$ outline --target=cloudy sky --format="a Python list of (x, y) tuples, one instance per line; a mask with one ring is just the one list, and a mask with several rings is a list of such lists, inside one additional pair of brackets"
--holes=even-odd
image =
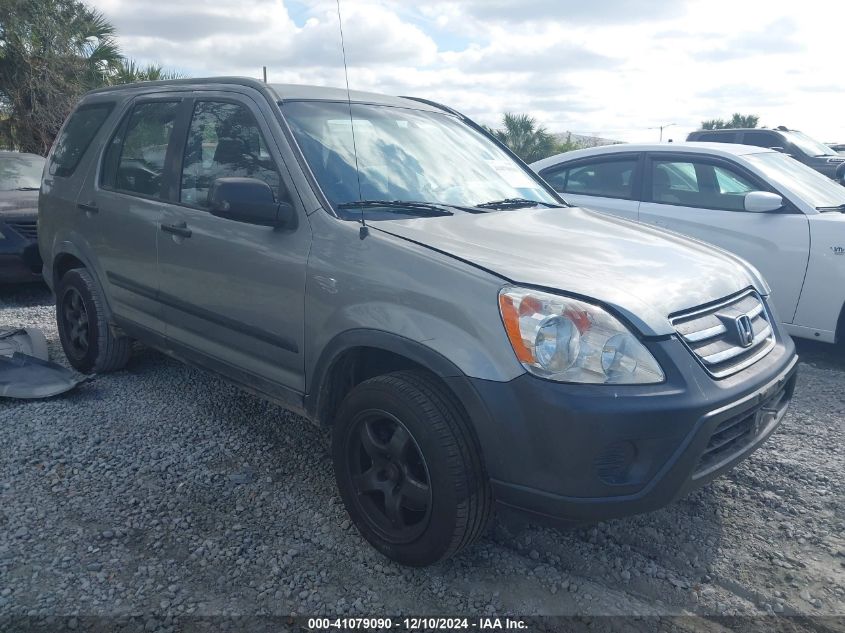
[[(842, 26), (836, 3), (825, 0), (784, 1), (778, 0), (439, 0), (340, 0), (351, 88), (420, 96), (446, 103), (484, 123), (495, 124), (504, 111), (531, 113), (554, 132), (570, 131), (628, 141), (658, 140), (657, 125), (673, 123), (664, 136), (681, 140), (705, 118), (730, 116), (735, 111), (760, 115), (762, 125), (795, 127), (824, 142), (845, 142), (845, 81), (845, 56), (841, 43)], [(259, 77), (266, 64), (270, 81), (344, 86), (336, 0), (94, 0), (92, 4), (116, 24), (123, 53), (142, 62), (154, 62), (189, 76), (240, 75)]]

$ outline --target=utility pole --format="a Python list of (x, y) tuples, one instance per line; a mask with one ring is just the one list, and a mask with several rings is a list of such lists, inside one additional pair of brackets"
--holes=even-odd
[(660, 133), (660, 142), (664, 141), (663, 140), (663, 133), (664, 129), (676, 125), (676, 123), (667, 123), (669, 124), (665, 124), (658, 126), (647, 128), (651, 130), (659, 129)]
[(263, 66), (263, 81), (266, 85), (267, 81), (267, 67), (265, 66)]

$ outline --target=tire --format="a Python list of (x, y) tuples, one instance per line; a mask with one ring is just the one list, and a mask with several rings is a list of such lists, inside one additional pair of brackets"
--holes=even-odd
[(466, 417), (454, 396), (432, 376), (420, 371), (402, 371), (371, 378), (356, 386), (341, 403), (332, 434), (332, 452), (337, 485), (349, 515), (364, 538), (385, 556), (401, 564), (413, 566), (427, 566), (454, 555), (477, 540), (485, 531), (491, 518), (493, 502), (489, 479), (484, 469), (479, 445)]
[(132, 340), (128, 337), (113, 334), (105, 317), (104, 300), (94, 279), (86, 269), (72, 269), (65, 274), (58, 283), (56, 295), (56, 316), (60, 340), (66, 356), (73, 367), (82, 373), (101, 373), (119, 370), (126, 365), (131, 354)]

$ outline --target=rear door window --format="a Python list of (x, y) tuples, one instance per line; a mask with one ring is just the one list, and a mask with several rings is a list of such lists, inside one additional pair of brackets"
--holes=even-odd
[(784, 147), (786, 144), (784, 140), (773, 132), (748, 132), (744, 133), (743, 144), (767, 148), (778, 147)]
[(102, 182), (104, 186), (146, 197), (164, 198), (162, 189), (166, 156), (180, 103), (179, 101), (156, 101), (137, 104), (109, 145), (103, 164)]
[(68, 177), (72, 175), (87, 150), (93, 139), (112, 110), (114, 104), (109, 102), (82, 106), (75, 110), (66, 124), (56, 142), (50, 161), (49, 174), (60, 177)]
[(629, 158), (606, 160), (580, 164), (566, 168), (546, 171), (542, 175), (556, 191), (573, 194), (625, 199), (633, 199), (633, 189), (634, 175), (638, 160), (635, 156)]

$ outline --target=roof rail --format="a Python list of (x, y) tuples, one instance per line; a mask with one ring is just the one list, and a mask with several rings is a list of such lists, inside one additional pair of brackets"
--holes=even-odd
[(216, 84), (230, 84), (266, 90), (268, 85), (256, 79), (249, 77), (223, 76), (218, 77), (190, 78), (137, 82), (99, 88), (90, 91), (85, 94), (98, 94), (148, 88), (188, 86)]

